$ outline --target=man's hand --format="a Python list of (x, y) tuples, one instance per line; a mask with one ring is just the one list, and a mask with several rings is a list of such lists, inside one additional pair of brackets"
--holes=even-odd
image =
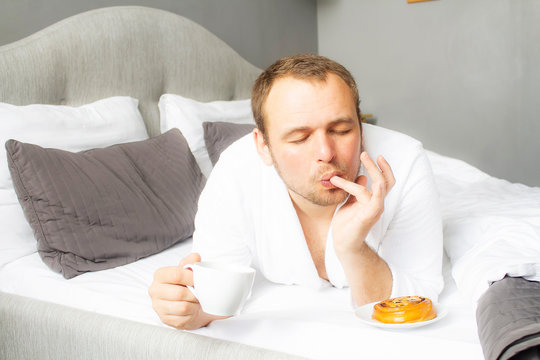
[(334, 177), (329, 180), (336, 186), (346, 191), (351, 195), (334, 216), (332, 227), (335, 251), (342, 265), (350, 286), (354, 301), (358, 306), (371, 302), (383, 300), (390, 296), (392, 288), (392, 274), (387, 264), (364, 242), (368, 233), (381, 216), (384, 210), (384, 199), (395, 183), (395, 179), (389, 165), (383, 157), (379, 156), (377, 160), (378, 167), (365, 151), (361, 155), (361, 160), (365, 167), (372, 182), (371, 190), (367, 189), (367, 177), (363, 175), (358, 177), (354, 183), (338, 177)]
[(390, 166), (382, 156), (377, 158), (378, 167), (365, 151), (361, 155), (361, 160), (369, 175), (372, 180), (371, 190), (367, 189), (367, 177), (363, 175), (359, 176), (355, 182), (348, 181), (342, 178), (336, 176), (329, 179), (333, 185), (346, 191), (351, 195), (348, 200), (338, 211), (333, 220), (333, 237), (335, 246), (337, 252), (359, 252), (365, 245), (364, 240), (374, 224), (378, 221), (384, 210), (384, 199), (395, 183), (395, 180)]
[(154, 275), (154, 280), (149, 289), (148, 292), (152, 300), (152, 307), (160, 317), (161, 321), (170, 326), (180, 329), (192, 330), (205, 326), (213, 320), (225, 318), (207, 314), (203, 312), (197, 299), (186, 286), (193, 286), (193, 278), (192, 271), (184, 268), (185, 264), (191, 264), (201, 260), (200, 254), (192, 253), (183, 259), (178, 266), (173, 266), (161, 268), (156, 271)]

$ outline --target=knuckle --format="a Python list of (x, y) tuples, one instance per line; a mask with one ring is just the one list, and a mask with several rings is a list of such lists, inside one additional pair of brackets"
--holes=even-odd
[(152, 309), (157, 313), (161, 320), (162, 318), (162, 321), (165, 315), (165, 312), (162, 306), (160, 306), (159, 302), (153, 301), (152, 304)]
[(189, 303), (185, 301), (181, 301), (178, 305), (178, 310), (179, 314), (186, 315), (188, 315), (190, 312), (190, 308)]
[(187, 270), (180, 266), (176, 267), (175, 268), (175, 275), (176, 279), (182, 279), (184, 274)]
[(181, 286), (177, 286), (174, 288), (174, 292), (173, 295), (175, 299), (181, 300), (185, 298), (185, 293), (184, 291), (185, 287)]
[(154, 273), (154, 281), (156, 281), (162, 277), (165, 270), (165, 268), (161, 268), (157, 269)]
[(180, 329), (184, 329), (185, 325), (186, 325), (186, 321), (184, 320), (183, 320), (177, 319), (179, 320), (174, 321), (174, 325), (172, 325), (176, 328)]
[(179, 286), (179, 295), (181, 299), (188, 300), (192, 302), (196, 299), (192, 292), (186, 287), (185, 286), (181, 286), (180, 288)]
[(183, 267), (177, 267), (175, 275), (177, 285), (178, 284), (186, 285), (190, 285), (189, 282), (191, 271), (186, 269), (183, 269)]
[(173, 320), (168, 320), (168, 325), (172, 326), (178, 329), (184, 329), (186, 324), (186, 322), (184, 319), (180, 319), (176, 318)]

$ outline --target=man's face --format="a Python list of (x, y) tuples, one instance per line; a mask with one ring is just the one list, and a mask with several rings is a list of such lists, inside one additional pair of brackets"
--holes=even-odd
[(267, 142), (262, 142), (259, 135), (258, 150), (267, 164), (273, 164), (288, 188), (291, 197), (296, 203), (308, 201), (321, 206), (335, 205), (345, 200), (347, 193), (331, 184), (329, 180), (334, 174), (354, 182), (360, 166), (361, 131), (353, 98), (351, 91), (344, 81), (336, 75), (330, 73), (325, 81), (307, 81), (289, 77), (278, 79), (274, 84), (264, 105)]

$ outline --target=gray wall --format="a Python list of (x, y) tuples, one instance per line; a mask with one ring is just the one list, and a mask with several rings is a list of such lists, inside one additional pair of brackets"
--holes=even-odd
[(319, 53), (338, 60), (349, 68), (358, 82), (364, 112), (373, 112), (377, 117), (380, 125), (404, 132), (421, 140), (426, 148), (446, 155), (463, 159), (491, 175), (534, 186), (540, 185), (540, 0), (443, 0), (409, 4), (404, 0), (389, 1), (367, 0), (318, 0)]
[(137, 5), (158, 8), (177, 13), (197, 22), (225, 41), (241, 55), (256, 66), (264, 68), (280, 57), (301, 52), (317, 52), (317, 31), (316, 2), (312, 0), (0, 0), (0, 46), (20, 39), (64, 18), (81, 12), (96, 8), (121, 5)]
[(363, 111), (376, 114), (380, 125), (402, 131), (421, 140), (427, 148), (449, 156), (460, 158), (495, 176), (535, 186), (540, 186), (540, 146), (537, 140), (540, 133), (540, 49), (540, 0), (440, 0), (408, 5), (405, 0), (393, 1), (360, 0), (194, 0), (0, 0), (0, 45), (17, 40), (66, 17), (94, 8), (121, 5), (138, 5), (155, 7), (181, 14), (199, 23), (224, 40), (249, 61), (262, 69), (281, 56), (302, 52), (317, 52), (340, 61), (352, 71), (359, 84)]

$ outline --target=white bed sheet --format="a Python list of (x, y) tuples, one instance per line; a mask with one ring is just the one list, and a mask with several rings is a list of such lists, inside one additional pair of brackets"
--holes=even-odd
[[(483, 359), (477, 333), (473, 307), (462, 301), (450, 276), (449, 262), (445, 262), (447, 285), (439, 301), (449, 308), (449, 314), (438, 322), (420, 328), (405, 330), (384, 330), (361, 323), (354, 315), (348, 290), (329, 287), (318, 290), (296, 286), (286, 286), (269, 283), (258, 274), (252, 296), (239, 316), (214, 322), (210, 326), (193, 332), (208, 336), (280, 351), (315, 359), (387, 359), (393, 357), (404, 359), (453, 359), (458, 358)], [(8, 264), (0, 270), (0, 291), (11, 293), (158, 326), (164, 326), (152, 309), (147, 290), (152, 280), (153, 272), (159, 267), (177, 264), (191, 249), (191, 241), (187, 240), (163, 252), (130, 264), (113, 269), (84, 274), (69, 280), (47, 268), (37, 253), (27, 256)]]

